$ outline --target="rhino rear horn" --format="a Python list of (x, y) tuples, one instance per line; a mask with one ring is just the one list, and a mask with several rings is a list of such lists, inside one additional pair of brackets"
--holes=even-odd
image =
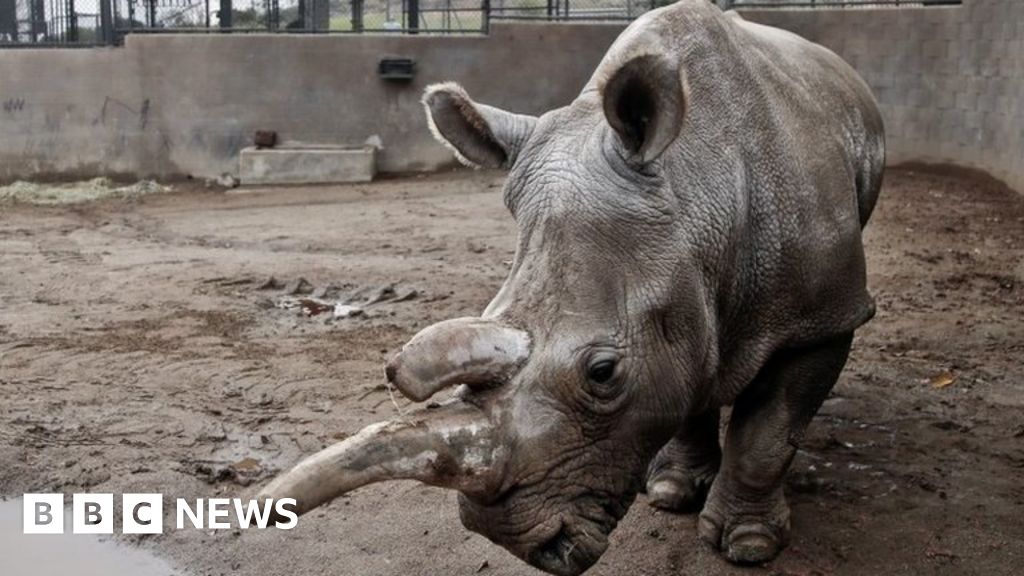
[(442, 389), (459, 384), (466, 384), (471, 386), (496, 385), (508, 382), (529, 356), (530, 338), (526, 332), (503, 325), (495, 321), (476, 318), (459, 318), (432, 325), (414, 336), (386, 366), (387, 380), (407, 397), (415, 401), (426, 400)]

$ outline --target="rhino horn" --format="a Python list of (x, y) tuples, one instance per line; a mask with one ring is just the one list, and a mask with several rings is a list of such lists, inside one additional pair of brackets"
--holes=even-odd
[(459, 490), (467, 495), (486, 494), (496, 478), (495, 445), (493, 427), (480, 409), (456, 401), (440, 407), (420, 410), (395, 421), (379, 423), (368, 426), (356, 434), (305, 459), (292, 469), (273, 480), (258, 496), (261, 500), (291, 498), (296, 500), (294, 512), (301, 515), (350, 491), (368, 484), (387, 480), (412, 479), (431, 485)]
[(458, 384), (473, 386), (495, 385), (507, 382), (518, 370), (529, 356), (530, 338), (526, 332), (506, 326), (496, 321), (478, 318), (460, 318), (434, 324), (415, 335), (386, 366), (387, 380), (405, 396), (415, 401), (423, 401), (445, 388)]

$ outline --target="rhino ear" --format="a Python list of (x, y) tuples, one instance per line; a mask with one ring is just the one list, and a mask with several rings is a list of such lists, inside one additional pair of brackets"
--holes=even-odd
[(422, 101), (425, 107), (430, 128), (435, 137), (443, 144), (450, 148), (463, 163), (473, 167), (510, 168), (514, 163), (519, 152), (532, 133), (537, 121), (537, 117), (515, 114), (473, 102), (462, 87), (454, 83), (443, 83), (428, 87)]
[(616, 133), (626, 152), (627, 159), (641, 164), (647, 164), (657, 159), (676, 138), (681, 129), (687, 106), (687, 96), (684, 78), (678, 66), (663, 56), (656, 54), (641, 54), (630, 59), (606, 76), (604, 81), (599, 87), (603, 102), (603, 110), (608, 123)]

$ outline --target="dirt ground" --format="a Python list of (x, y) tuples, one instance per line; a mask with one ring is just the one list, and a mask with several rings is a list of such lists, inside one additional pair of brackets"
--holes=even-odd
[[(480, 312), (499, 286), (512, 256), (515, 228), (500, 199), (501, 174), (459, 172), (349, 187), (298, 188), (226, 193), (196, 190), (65, 207), (0, 206), (0, 495), (19, 496), (25, 492), (161, 492), (169, 499), (240, 495), (305, 455), (397, 411), (383, 385), (382, 362), (417, 330), (437, 320)], [(694, 517), (654, 511), (641, 496), (612, 538), (612, 546), (591, 575), (780, 575), (1018, 575), (1024, 563), (1024, 197), (978, 177), (894, 169), (866, 234), (871, 283), (880, 314), (860, 332), (843, 378), (813, 424), (786, 484), (793, 511), (793, 545), (766, 567), (733, 568), (698, 542)], [(132, 540), (191, 575), (335, 575), (540, 574), (459, 524), (454, 494), (404, 482), (366, 487), (300, 520), (295, 531), (205, 531), (190, 529)], [(364, 315), (330, 321), (284, 308), (286, 284), (303, 277), (316, 289), (334, 285), (340, 297), (384, 295), (385, 301), (364, 307)]]

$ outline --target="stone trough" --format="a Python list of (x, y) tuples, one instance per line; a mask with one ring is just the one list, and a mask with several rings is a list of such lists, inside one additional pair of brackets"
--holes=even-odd
[(245, 185), (318, 184), (369, 182), (374, 178), (376, 171), (376, 149), (373, 145), (350, 146), (303, 145), (290, 144), (272, 148), (247, 147), (240, 152), (240, 182)]

